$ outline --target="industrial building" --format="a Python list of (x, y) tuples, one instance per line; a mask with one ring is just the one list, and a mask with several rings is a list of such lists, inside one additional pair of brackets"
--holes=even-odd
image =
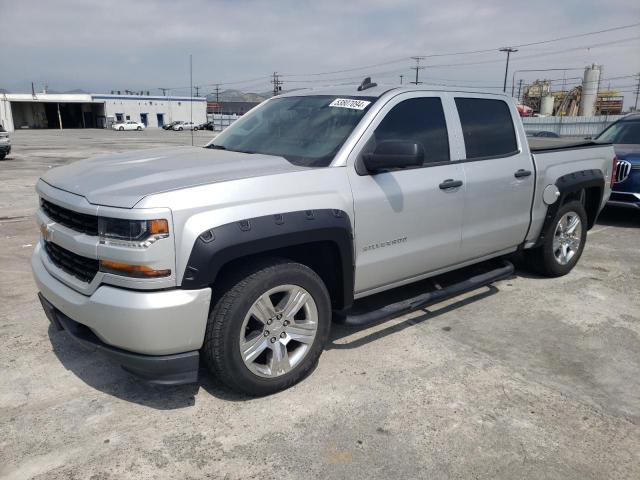
[(582, 83), (567, 90), (563, 89), (553, 92), (551, 81), (545, 80), (537, 80), (530, 84), (525, 86), (522, 98), (522, 104), (530, 108), (532, 113), (547, 116), (570, 116), (591, 117), (601, 115), (620, 115), (623, 110), (623, 96), (621, 92), (615, 90), (601, 88), (600, 82), (602, 69), (601, 65), (593, 64), (585, 67)]
[(41, 129), (80, 128), (109, 128), (113, 122), (132, 120), (140, 122), (151, 128), (158, 128), (173, 121), (188, 121), (192, 118), (195, 123), (206, 123), (207, 100), (202, 97), (186, 97), (139, 95), (99, 94), (85, 94), (73, 93), (65, 94), (43, 93), (24, 94), (12, 93), (0, 93), (0, 124), (9, 131), (25, 128)]

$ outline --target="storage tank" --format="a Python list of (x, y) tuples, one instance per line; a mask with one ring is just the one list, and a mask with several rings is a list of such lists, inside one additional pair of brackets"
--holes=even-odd
[(553, 96), (549, 95), (542, 97), (540, 108), (540, 115), (550, 116), (553, 115), (554, 100), (555, 100)]
[(598, 88), (601, 71), (601, 66), (594, 64), (590, 66), (585, 67), (582, 89), (581, 100), (578, 115), (590, 117), (595, 115)]

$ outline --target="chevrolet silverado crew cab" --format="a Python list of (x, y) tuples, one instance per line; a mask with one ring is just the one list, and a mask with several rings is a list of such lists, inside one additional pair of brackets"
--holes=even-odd
[[(257, 396), (290, 387), (313, 369), (327, 341), (333, 316), (358, 324), (370, 317), (349, 313), (354, 300), (522, 250), (539, 272), (551, 276), (565, 275), (575, 266), (585, 246), (586, 234), (609, 197), (614, 155), (613, 146), (588, 143), (531, 152), (513, 99), (500, 95), (410, 87), (383, 87), (366, 80), (363, 84), (283, 94), (262, 103), (218, 135), (205, 147), (170, 147), (90, 159), (49, 170), (38, 182), (40, 238), (32, 256), (32, 267), (44, 310), (54, 326), (113, 359), (129, 372), (153, 383), (170, 384), (196, 382), (200, 359), (219, 380), (234, 389)], [(449, 293), (498, 277), (489, 272), (455, 283)], [(407, 311), (425, 303), (423, 299), (385, 312)]]

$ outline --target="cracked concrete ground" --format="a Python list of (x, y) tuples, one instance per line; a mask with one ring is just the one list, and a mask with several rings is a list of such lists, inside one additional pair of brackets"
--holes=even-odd
[[(458, 298), (368, 329), (353, 330), (335, 324), (331, 342), (312, 375), (294, 388), (266, 398), (254, 399), (232, 394), (204, 372), (198, 385), (166, 388), (147, 386), (50, 327), (37, 300), (28, 260), (38, 235), (32, 216), (37, 201), (33, 188), (36, 178), (50, 167), (98, 154), (168, 144), (190, 144), (187, 132), (117, 132), (90, 130), (82, 131), (20, 131), (12, 135), (14, 151), (0, 166), (0, 477), (16, 479), (269, 478), (430, 478), (483, 478), (640, 479), (640, 213), (607, 209), (589, 236), (584, 256), (570, 276), (544, 280), (519, 269), (514, 277)], [(195, 143), (203, 145), (210, 135), (198, 131)]]

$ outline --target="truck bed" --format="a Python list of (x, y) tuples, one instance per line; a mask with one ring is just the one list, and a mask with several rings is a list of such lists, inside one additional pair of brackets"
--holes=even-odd
[(587, 140), (575, 138), (545, 138), (529, 137), (527, 138), (531, 153), (532, 152), (556, 151), (602, 146), (608, 144), (602, 143), (598, 143), (591, 140)]

